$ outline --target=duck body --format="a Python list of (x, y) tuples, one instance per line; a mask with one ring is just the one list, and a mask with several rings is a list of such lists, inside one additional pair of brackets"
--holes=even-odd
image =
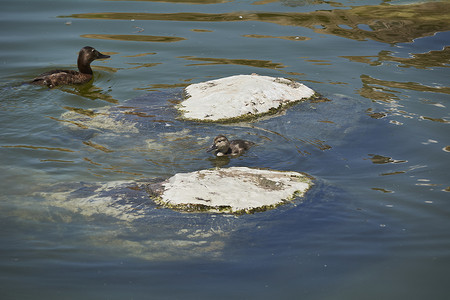
[(82, 84), (88, 82), (92, 79), (93, 75), (91, 74), (86, 74), (82, 73), (72, 70), (53, 70), (48, 72), (43, 73), (37, 77), (31, 82), (32, 84), (45, 85), (51, 88), (61, 85), (74, 84)]
[(71, 70), (54, 70), (43, 73), (34, 79), (30, 82), (31, 84), (44, 85), (48, 86), (50, 88), (60, 85), (71, 84), (81, 84), (89, 82), (92, 78), (93, 74), (92, 70), (90, 66), (91, 62), (97, 59), (102, 59), (109, 58), (110, 56), (102, 54), (92, 47), (86, 46), (81, 49), (78, 56), (77, 65), (79, 71)]
[(208, 152), (215, 150), (215, 155), (218, 156), (226, 156), (224, 155), (238, 156), (242, 154), (255, 144), (255, 143), (248, 141), (239, 139), (230, 141), (223, 135), (218, 135), (214, 140), (213, 144), (211, 146), (207, 151)]

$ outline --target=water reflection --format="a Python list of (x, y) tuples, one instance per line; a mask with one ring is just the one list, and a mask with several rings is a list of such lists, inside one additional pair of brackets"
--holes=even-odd
[(375, 111), (371, 108), (368, 108), (366, 111), (367, 115), (374, 119), (381, 119), (385, 117), (386, 117), (386, 113), (378, 112), (373, 112)]
[(264, 4), (268, 3), (279, 2), (286, 6), (293, 7), (305, 6), (310, 5), (320, 5), (325, 4), (329, 5), (333, 7), (343, 7), (345, 6), (341, 3), (333, 1), (319, 0), (263, 0), (252, 3), (254, 4)]
[(379, 191), (385, 193), (392, 193), (395, 191), (389, 190), (388, 190), (381, 188), (372, 188), (372, 190)]
[(59, 88), (63, 91), (70, 94), (79, 95), (79, 96), (93, 100), (97, 100), (97, 99), (105, 101), (111, 103), (115, 104), (119, 102), (117, 99), (115, 99), (110, 95), (102, 89), (98, 87), (93, 84), (93, 81), (90, 82), (79, 86), (66, 86)]
[(396, 160), (390, 157), (388, 157), (380, 155), (373, 154), (369, 154), (370, 158), (369, 159), (373, 162), (371, 163), (378, 164), (397, 163), (404, 163), (408, 161), (404, 160)]
[(332, 65), (331, 61), (327, 60), (322, 60), (312, 59), (308, 59), (304, 61), (311, 62), (314, 64), (312, 65)]
[[(367, 75), (361, 75), (361, 79), (363, 86), (357, 92), (363, 97), (370, 99), (375, 102), (379, 101), (387, 106), (386, 112), (375, 112), (371, 109), (365, 112), (371, 117), (377, 119), (384, 118), (388, 113), (406, 118), (420, 118), (418, 119), (448, 124), (450, 121), (444, 118), (437, 118), (420, 115), (402, 110), (401, 105), (397, 102), (401, 100), (401, 90), (409, 90), (423, 92), (428, 92), (450, 94), (450, 87), (433, 87), (414, 82), (400, 82), (377, 79)], [(403, 125), (403, 123), (395, 120), (390, 120), (390, 124)]]
[[(280, 2), (284, 5), (292, 7), (310, 5), (315, 5), (326, 4), (335, 7), (342, 7), (343, 5), (339, 2), (320, 0), (257, 0), (252, 3), (252, 5), (261, 5), (273, 3)], [(104, 0), (107, 1), (115, 1), (120, 2), (118, 1), (147, 2), (157, 2), (169, 3), (192, 4), (217, 4), (233, 2), (235, 0)]]
[(3, 148), (17, 148), (35, 150), (42, 150), (51, 151), (70, 152), (76, 152), (70, 149), (58, 147), (51, 147), (41, 146), (23, 145), (4, 145)]
[(107, 1), (115, 1), (119, 2), (119, 1), (146, 2), (154, 2), (173, 3), (180, 3), (185, 4), (183, 3), (192, 4), (214, 4), (231, 2), (235, 1), (233, 0), (104, 0)]
[(145, 68), (154, 67), (161, 64), (162, 63), (128, 63), (126, 64), (133, 65), (137, 65), (134, 67), (128, 68), (128, 69), (132, 70), (130, 69), (134, 69)]
[[(380, 87), (374, 87), (374, 85), (378, 86), (382, 86), (390, 88), (403, 89), (418, 91), (425, 92), (430, 92), (439, 93), (450, 94), (450, 87), (443, 87), (439, 86), (433, 87), (414, 82), (402, 82), (383, 80), (374, 78), (368, 75), (361, 75), (361, 80), (365, 88), (371, 90), (377, 89)], [(364, 93), (361, 93), (362, 96), (365, 96)], [(392, 91), (394, 90), (389, 90)], [(373, 99), (375, 98), (370, 98)]]
[[(318, 149), (323, 151), (328, 150), (332, 148), (331, 146), (325, 143), (325, 141), (317, 139), (318, 138), (307, 139), (303, 139), (297, 138), (295, 139), (306, 145), (308, 145), (316, 147)], [(310, 154), (308, 151), (306, 154)], [(300, 150), (299, 152), (301, 152)]]
[(197, 61), (201, 61), (205, 63), (194, 64), (190, 64), (187, 66), (210, 65), (215, 65), (222, 64), (227, 65), (227, 64), (248, 66), (261, 68), (276, 69), (284, 68), (285, 66), (283, 64), (265, 60), (241, 59), (214, 58), (205, 58), (190, 56), (181, 56), (178, 58), (183, 58), (187, 60)]
[(208, 33), (213, 32), (212, 30), (202, 29), (191, 29), (191, 31), (196, 32), (204, 33)]
[(122, 57), (128, 57), (132, 58), (137, 57), (141, 57), (149, 55), (155, 55), (158, 53), (152, 52), (150, 53), (142, 53), (134, 55), (130, 55), (124, 56)]
[(162, 42), (166, 43), (175, 42), (181, 41), (186, 39), (185, 38), (177, 37), (161, 36), (139, 35), (125, 35), (103, 34), (83, 34), (85, 35), (81, 35), (81, 37), (86, 38), (97, 39), (114, 40), (125, 41), (148, 42)]
[(153, 91), (169, 89), (176, 88), (183, 88), (187, 86), (189, 84), (187, 83), (177, 83), (175, 84), (152, 84), (148, 86), (150, 87), (139, 88), (135, 88), (135, 90), (140, 90)]
[(446, 124), (450, 124), (450, 121), (443, 118), (435, 118), (424, 116), (420, 116), (421, 119), (437, 122)]
[(391, 54), (394, 52), (385, 50), (379, 52), (378, 56), (341, 56), (348, 59), (351, 61), (368, 64), (372, 66), (378, 66), (387, 61), (397, 62), (399, 67), (413, 67), (419, 69), (430, 69), (434, 67), (449, 67), (450, 59), (450, 46), (446, 46), (444, 49), (436, 51), (430, 51), (425, 53), (411, 54), (413, 56), (408, 58), (396, 57)]
[[(419, 37), (430, 36), (438, 32), (450, 30), (450, 20), (447, 13), (450, 9), (450, 2), (431, 2), (425, 3), (402, 5), (381, 5), (353, 7), (347, 10), (337, 9), (326, 11), (317, 11), (302, 13), (280, 12), (237, 12), (213, 14), (201, 13), (115, 13), (108, 12), (102, 13), (87, 13), (75, 14), (60, 17), (65, 18), (124, 20), (142, 20), (165, 21), (198, 22), (237, 22), (246, 21), (267, 22), (287, 26), (297, 26), (306, 27), (322, 34), (329, 34), (361, 41), (369, 39), (390, 44), (410, 42)], [(110, 35), (86, 35), (108, 38), (112, 36), (116, 38), (121, 37), (127, 40), (131, 36)], [(369, 27), (360, 26), (363, 24)]]
[(96, 144), (91, 141), (83, 141), (83, 145), (84, 144), (95, 149), (102, 151), (106, 153), (110, 153), (115, 151), (111, 150), (104, 146), (97, 144)]
[(289, 40), (294, 41), (306, 41), (312, 39), (308, 37), (296, 36), (276, 36), (264, 35), (252, 34), (250, 35), (243, 35), (243, 37), (254, 38), (272, 38)]

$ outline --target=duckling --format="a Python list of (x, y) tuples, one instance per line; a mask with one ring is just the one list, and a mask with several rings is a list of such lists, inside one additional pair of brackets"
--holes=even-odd
[(92, 78), (93, 74), (92, 70), (90, 66), (91, 62), (97, 59), (105, 59), (110, 57), (109, 55), (105, 55), (99, 52), (92, 47), (86, 46), (81, 49), (79, 53), (77, 63), (79, 72), (72, 70), (54, 70), (44, 73), (33, 79), (30, 83), (32, 84), (45, 85), (52, 88), (59, 85), (68, 84), (81, 84), (89, 82)]
[(209, 149), (208, 147), (207, 153), (215, 149), (215, 155), (218, 156), (230, 155), (233, 156), (238, 156), (242, 154), (255, 144), (255, 143), (249, 141), (243, 140), (234, 140), (230, 141), (223, 135), (219, 135), (213, 139), (215, 140)]

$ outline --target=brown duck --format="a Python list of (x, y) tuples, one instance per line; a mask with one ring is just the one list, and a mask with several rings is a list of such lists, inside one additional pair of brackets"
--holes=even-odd
[(255, 144), (255, 143), (249, 141), (243, 140), (234, 140), (230, 141), (223, 135), (219, 135), (213, 139), (214, 141), (210, 148), (206, 151), (209, 152), (215, 150), (215, 155), (218, 156), (226, 156), (224, 155), (238, 156), (242, 154)]
[(102, 54), (92, 47), (86, 46), (81, 49), (79, 53), (77, 63), (79, 71), (71, 70), (54, 70), (46, 72), (33, 79), (31, 82), (32, 84), (45, 85), (52, 88), (59, 85), (70, 84), (81, 84), (89, 82), (92, 78), (93, 74), (92, 70), (90, 66), (91, 62), (97, 59), (102, 59), (109, 58), (110, 56)]

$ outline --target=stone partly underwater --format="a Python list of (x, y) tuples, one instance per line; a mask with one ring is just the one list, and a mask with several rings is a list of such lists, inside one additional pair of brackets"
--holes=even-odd
[(296, 172), (284, 172), (269, 170), (265, 170), (242, 167), (232, 167), (219, 169), (176, 174), (161, 184), (161, 188), (154, 189), (156, 201), (165, 206), (186, 211), (202, 211), (236, 213), (249, 213), (257, 211), (262, 211), (279, 206), (303, 195), (312, 185), (311, 179), (306, 175)]
[[(167, 180), (157, 179), (149, 179), (88, 183), (84, 182), (56, 184), (48, 187), (46, 192), (36, 192), (44, 199), (46, 206), (53, 207), (48, 217), (69, 222), (96, 220), (110, 220), (108, 224), (118, 224), (110, 229), (95, 230), (90, 242), (98, 247), (120, 249), (130, 255), (148, 260), (183, 259), (199, 257), (221, 258), (228, 238), (234, 230), (247, 226), (254, 227), (254, 223), (239, 217), (243, 213), (250, 213), (267, 210), (285, 204), (296, 206), (298, 201), (313, 184), (309, 176), (296, 172), (283, 172), (240, 167), (235, 167), (176, 174)], [(139, 239), (129, 238), (138, 235)], [(89, 233), (85, 238), (91, 238)]]
[(303, 84), (283, 78), (277, 78), (253, 74), (251, 75), (238, 75), (190, 85), (185, 89), (186, 95), (186, 99), (177, 107), (181, 113), (183, 119), (198, 121), (227, 122), (250, 120), (268, 114), (272, 114), (289, 104), (294, 104), (302, 100), (305, 100), (314, 96), (315, 92)]
[(188, 173), (178, 173), (166, 180), (150, 179), (144, 179), (136, 181), (118, 181), (95, 183), (61, 184), (52, 187), (49, 192), (38, 193), (48, 200), (48, 204), (66, 209), (73, 212), (89, 217), (102, 215), (124, 221), (131, 221), (145, 217), (152, 210), (157, 206), (161, 206), (188, 212), (238, 213), (250, 213), (267, 210), (288, 203), (297, 198), (302, 197), (313, 184), (310, 176), (297, 172), (279, 171), (241, 167), (231, 167), (197, 171)]

